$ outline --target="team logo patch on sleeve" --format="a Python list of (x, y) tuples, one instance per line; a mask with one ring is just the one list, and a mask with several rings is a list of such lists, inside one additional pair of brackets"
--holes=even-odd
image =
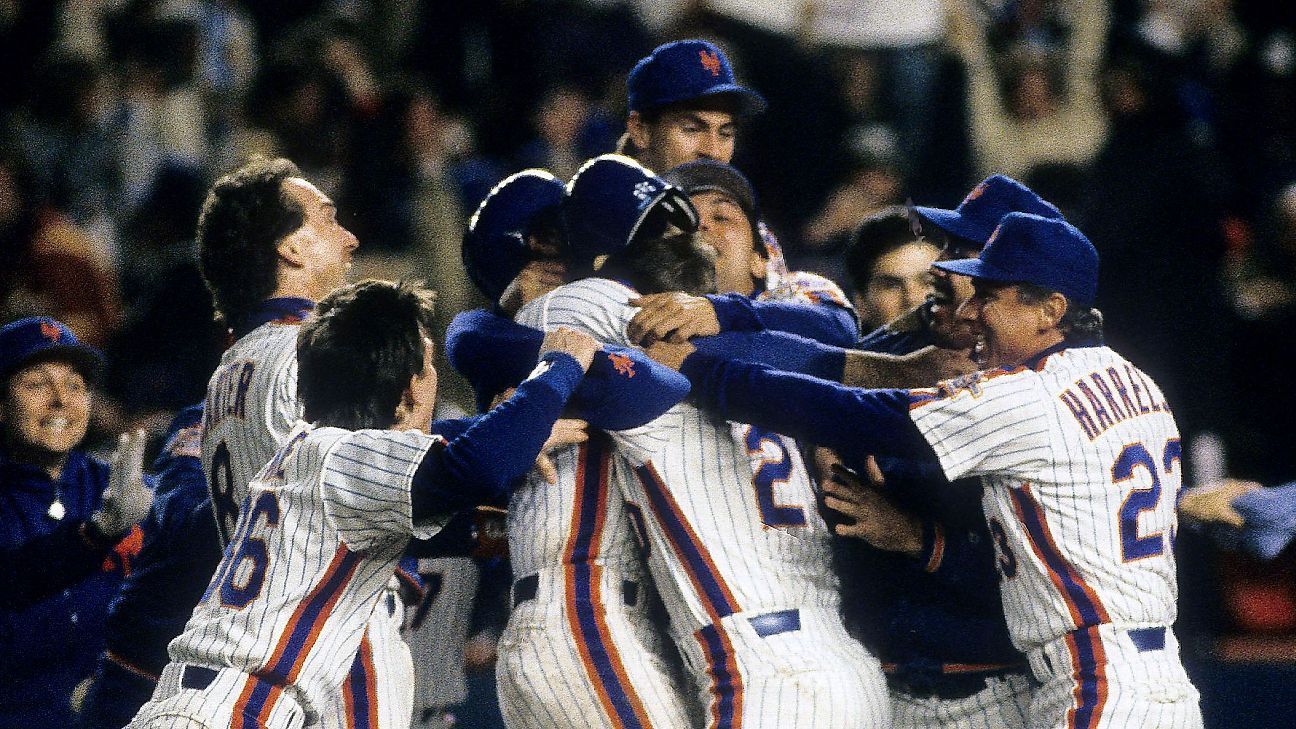
[(984, 391), (980, 384), (984, 377), (984, 372), (977, 371), (941, 382), (938, 386), (939, 396), (946, 398), (955, 398), (962, 392), (968, 392), (974, 398), (980, 397)]
[(201, 456), (201, 442), (203, 429), (200, 423), (183, 429), (176, 433), (166, 448), (167, 452), (174, 457), (190, 457), (197, 458)]
[(633, 360), (626, 354), (615, 352), (609, 352), (608, 357), (616, 372), (629, 378), (633, 378), (635, 375)]

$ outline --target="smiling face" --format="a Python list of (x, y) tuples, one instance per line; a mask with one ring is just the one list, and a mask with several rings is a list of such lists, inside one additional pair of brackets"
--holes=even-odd
[(737, 292), (746, 295), (754, 291), (757, 280), (764, 278), (765, 260), (756, 252), (753, 228), (744, 211), (732, 197), (720, 191), (703, 191), (690, 197), (699, 214), (700, 230), (704, 241), (716, 249), (716, 289), (721, 293)]
[(931, 264), (936, 260), (939, 250), (934, 246), (920, 238), (879, 255), (870, 272), (869, 279), (863, 292), (856, 292), (854, 303), (867, 330), (890, 321), (923, 302), (932, 290), (932, 277)]
[(980, 352), (983, 366), (991, 368), (1017, 365), (1065, 339), (1057, 326), (1066, 307), (1065, 299), (1058, 293), (1039, 303), (1023, 301), (1020, 290), (1016, 285), (997, 283), (973, 279), (974, 294), (959, 307), (956, 316), (960, 323), (964, 323), (979, 336), (982, 348)]
[(0, 422), (6, 443), (17, 458), (41, 467), (56, 475), (68, 453), (84, 439), (88, 425), (91, 397), (85, 379), (77, 369), (67, 362), (48, 360), (27, 366), (17, 371), (8, 380), (0, 407)]
[(637, 112), (631, 113), (627, 127), (631, 139), (639, 150), (642, 162), (651, 169), (662, 171), (671, 169), (681, 164), (701, 159), (707, 159), (729, 163), (733, 157), (737, 128), (736, 118), (732, 112), (718, 109), (684, 108), (664, 110), (651, 123)]
[(301, 178), (289, 178), (283, 182), (284, 193), (303, 209), (304, 221), (298, 229), (284, 237), (279, 246), (285, 257), (301, 267), (310, 299), (318, 301), (333, 290), (345, 284), (351, 265), (352, 254), (359, 246), (355, 236), (338, 222), (334, 203), (311, 183)]

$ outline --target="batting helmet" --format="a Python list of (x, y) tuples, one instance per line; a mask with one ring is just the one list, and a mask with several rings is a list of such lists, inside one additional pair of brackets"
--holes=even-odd
[(497, 301), (507, 287), (533, 257), (527, 238), (528, 233), (538, 217), (549, 211), (556, 212), (563, 199), (564, 187), (561, 181), (545, 170), (528, 169), (508, 177), (491, 190), (470, 219), (462, 243), (462, 256), (469, 278), (490, 301)]
[(691, 233), (699, 228), (699, 218), (687, 195), (630, 158), (622, 155), (606, 154), (587, 161), (567, 183), (562, 215), (572, 261), (586, 263), (601, 255), (614, 253), (628, 246), (637, 237), (646, 239), (661, 236), (671, 224)]

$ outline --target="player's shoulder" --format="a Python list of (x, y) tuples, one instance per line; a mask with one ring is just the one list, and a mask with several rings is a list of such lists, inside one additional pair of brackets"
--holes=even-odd
[(809, 271), (792, 271), (780, 278), (777, 286), (762, 292), (759, 298), (766, 300), (802, 301), (806, 303), (829, 304), (848, 309), (852, 308), (846, 295), (840, 286), (827, 277)]

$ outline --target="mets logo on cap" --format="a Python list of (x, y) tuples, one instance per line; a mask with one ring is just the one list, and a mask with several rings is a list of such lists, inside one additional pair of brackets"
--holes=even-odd
[(703, 49), (699, 51), (699, 58), (702, 66), (714, 76), (716, 77), (720, 76), (722, 68), (721, 62), (718, 54)]
[(42, 337), (52, 342), (57, 342), (61, 339), (62, 333), (58, 326), (51, 322), (43, 320), (39, 322), (40, 333)]
[(987, 186), (984, 181), (970, 191), (960, 205), (964, 205), (980, 197), (984, 193)]

